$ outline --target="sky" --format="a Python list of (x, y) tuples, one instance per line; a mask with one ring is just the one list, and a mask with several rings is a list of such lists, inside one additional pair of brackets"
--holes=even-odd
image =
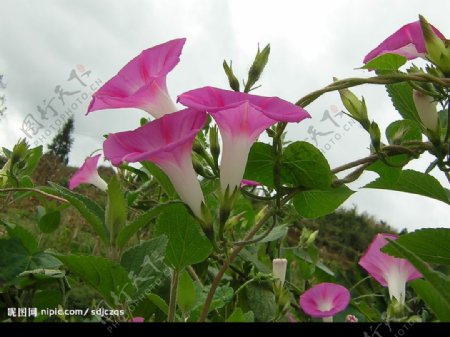
[[(445, 35), (450, 36), (450, 2), (431, 0), (332, 1), (260, 0), (130, 0), (126, 1), (112, 0), (0, 0), (0, 73), (4, 73), (7, 86), (0, 94), (6, 96), (7, 113), (0, 120), (0, 146), (11, 148), (20, 137), (26, 137), (32, 145), (46, 144), (51, 140), (69, 114), (75, 115), (74, 142), (70, 159), (70, 165), (80, 165), (85, 158), (102, 146), (102, 134), (137, 128), (140, 117), (149, 117), (145, 112), (135, 109), (103, 110), (84, 116), (93, 91), (113, 76), (130, 60), (149, 47), (179, 37), (187, 37), (179, 65), (168, 75), (167, 84), (172, 98), (186, 91), (207, 85), (228, 88), (222, 68), (223, 59), (233, 60), (233, 68), (239, 79), (244, 79), (258, 46), (271, 45), (270, 59), (256, 94), (281, 97), (293, 103), (310, 92), (330, 84), (333, 78), (360, 77), (371, 76), (368, 72), (360, 69), (363, 57), (386, 37), (405, 24), (416, 20), (421, 13)], [(289, 140), (308, 140), (321, 149), (332, 167), (368, 156), (369, 137), (347, 117), (338, 112), (344, 109), (337, 93), (328, 93), (307, 107), (313, 119), (287, 127)], [(397, 228), (449, 227), (450, 208), (441, 202), (419, 196), (399, 192), (361, 189), (346, 201), (345, 207), (356, 207)], [(354, 93), (364, 96), (369, 109), (369, 117), (377, 122), (382, 129), (399, 118), (381, 85), (354, 88)], [(428, 157), (410, 164), (408, 168), (424, 171), (432, 158)], [(357, 189), (377, 177), (373, 173), (365, 173), (363, 177), (350, 187)], [(310, 126), (318, 131), (315, 141), (308, 132)], [(439, 171), (434, 176), (444, 184), (446, 180)]]

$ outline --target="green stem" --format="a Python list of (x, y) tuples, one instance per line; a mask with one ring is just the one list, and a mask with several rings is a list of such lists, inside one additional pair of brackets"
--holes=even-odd
[[(230, 254), (223, 264), (214, 278), (209, 291), (198, 322), (205, 322), (206, 318), (215, 293), (218, 287), (220, 282), (231, 263), (235, 260), (241, 251), (245, 247), (244, 245), (238, 246), (231, 250)], [(268, 219), (272, 216), (272, 212), (268, 210), (267, 205), (264, 210), (264, 214), (257, 224), (252, 228), (246, 236), (244, 240), (250, 240), (258, 231)]]
[(369, 78), (350, 78), (337, 81), (321, 89), (315, 91), (303, 97), (295, 103), (298, 105), (304, 107), (308, 105), (325, 93), (338, 90), (352, 87), (364, 84), (391, 84), (410, 81), (425, 82), (431, 82), (440, 86), (446, 87), (450, 87), (450, 79), (440, 78), (427, 74), (391, 74), (387, 75), (382, 75)]
[(177, 293), (178, 287), (179, 273), (178, 271), (174, 269), (172, 275), (170, 291), (170, 298), (167, 321), (170, 322), (174, 322), (175, 315), (176, 309)]
[(368, 276), (360, 280), (349, 289), (350, 292), (358, 286), (367, 280), (371, 279), (371, 276)]
[[(204, 322), (208, 314), (210, 306), (212, 302), (215, 293), (224, 275), (228, 268), (231, 264), (237, 257), (242, 250), (246, 245), (235, 246), (231, 251), (230, 254), (223, 264), (214, 278), (209, 291), (198, 322)], [(257, 223), (248, 233), (242, 241), (248, 241), (252, 239), (254, 235), (258, 232), (265, 223), (269, 219), (274, 215), (275, 209), (270, 209), (266, 205), (261, 211), (262, 214), (261, 217)], [(296, 190), (285, 196), (283, 200), (281, 200), (281, 205), (286, 204), (290, 199), (296, 195), (298, 191)]]
[(3, 192), (11, 192), (22, 191), (35, 192), (42, 195), (59, 201), (65, 203), (69, 203), (69, 201), (63, 198), (50, 194), (35, 188), (2, 188), (1, 190), (0, 188), (0, 193)]

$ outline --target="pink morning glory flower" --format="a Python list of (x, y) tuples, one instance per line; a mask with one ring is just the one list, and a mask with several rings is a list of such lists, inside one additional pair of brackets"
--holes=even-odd
[(201, 218), (201, 205), (203, 201), (203, 196), (197, 176), (193, 168), (192, 159), (192, 147), (195, 136), (205, 124), (207, 118), (206, 113), (190, 109), (186, 109), (166, 115), (132, 131), (128, 131), (110, 134), (103, 144), (105, 157), (116, 166), (123, 162), (138, 162), (146, 160), (155, 163), (167, 174), (180, 197), (191, 209), (196, 216)]
[(393, 240), (397, 239), (398, 236), (390, 234), (377, 234), (369, 246), (369, 248), (359, 261), (359, 265), (365, 269), (368, 273), (384, 287), (388, 287), (390, 296), (390, 298), (394, 297), (399, 303), (404, 303), (405, 297), (405, 290), (406, 282), (422, 277), (422, 276), (413, 266), (410, 262), (402, 258), (397, 258), (381, 252), (381, 248), (385, 246), (388, 243), (387, 238)]
[(324, 321), (332, 321), (332, 317), (338, 313), (346, 309), (350, 301), (350, 293), (347, 288), (337, 284), (331, 283), (321, 283), (309, 289), (300, 296), (300, 306), (305, 313), (313, 317), (319, 318), (323, 318)]
[(248, 186), (252, 187), (261, 186), (261, 183), (257, 182), (252, 180), (242, 179), (240, 185), (240, 187)]
[[(425, 41), (422, 32), (420, 21), (416, 21), (405, 25), (398, 30), (393, 34), (384, 40), (381, 44), (366, 55), (363, 62), (366, 63), (375, 58), (386, 53), (391, 53), (401, 55), (405, 57), (409, 60), (419, 57), (425, 57), (427, 51)], [(445, 40), (444, 35), (434, 27), (430, 25), (437, 36), (443, 40)]]
[(143, 317), (133, 317), (130, 321), (130, 322), (139, 323), (143, 323), (145, 321)]
[(71, 178), (69, 182), (69, 188), (72, 190), (81, 184), (91, 184), (95, 186), (105, 192), (107, 188), (107, 184), (99, 175), (97, 169), (98, 162), (101, 155), (99, 154), (92, 157), (87, 158), (81, 167)]
[(265, 97), (211, 87), (205, 87), (186, 92), (178, 97), (178, 101), (184, 105), (202, 111), (208, 111), (219, 126), (223, 144), (223, 149), (220, 167), (221, 188), (224, 193), (228, 187), (232, 193), (239, 186), (244, 174), (250, 148), (262, 132), (269, 127), (279, 121), (288, 122), (298, 122), (311, 116), (304, 109), (281, 99), (277, 97)]
[(178, 110), (169, 95), (166, 85), (166, 75), (176, 66), (179, 61), (179, 57), (186, 39), (182, 38), (169, 41), (145, 50), (139, 55), (133, 59), (119, 71), (119, 73), (103, 85), (97, 92), (93, 94), (93, 98), (88, 108), (88, 113), (96, 110), (122, 108), (139, 108), (144, 110), (151, 114), (154, 118), (159, 118), (164, 115)]

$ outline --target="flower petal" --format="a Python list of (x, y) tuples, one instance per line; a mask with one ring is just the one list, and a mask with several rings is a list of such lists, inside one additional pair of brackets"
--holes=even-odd
[(90, 184), (94, 185), (100, 189), (104, 191), (107, 189), (107, 185), (105, 181), (99, 176), (97, 169), (98, 162), (101, 155), (99, 154), (92, 157), (87, 158), (83, 164), (77, 172), (73, 175), (69, 181), (69, 189), (73, 190), (74, 189), (81, 184)]
[(142, 317), (134, 317), (129, 321), (132, 322), (137, 323), (141, 323), (145, 322), (145, 319)]
[(328, 317), (333, 316), (342, 311), (345, 310), (349, 303), (350, 299), (350, 294), (347, 288), (337, 284), (331, 283), (321, 283), (308, 290), (300, 296), (300, 306), (304, 312), (313, 317)]
[(256, 181), (246, 179), (242, 179), (240, 185), (240, 187), (249, 186), (253, 187), (260, 186), (261, 186), (261, 183), (260, 183)]
[(156, 117), (161, 117), (162, 115), (176, 111), (176, 107), (169, 97), (166, 86), (166, 76), (177, 64), (186, 39), (182, 38), (169, 41), (146, 50), (132, 60), (120, 70), (118, 74), (112, 78), (100, 88), (97, 92), (93, 94), (93, 98), (88, 108), (87, 114), (96, 110), (133, 107), (143, 109), (149, 112)]
[(283, 100), (277, 97), (268, 97), (253, 95), (246, 93), (238, 92), (211, 87), (205, 87), (189, 91), (178, 96), (178, 101), (184, 105), (193, 108), (206, 111), (211, 113), (236, 107), (243, 104), (244, 102), (248, 102), (256, 109), (268, 117), (277, 121), (292, 122), (299, 122), (306, 118), (310, 118), (309, 113), (302, 108), (291, 103)]
[(390, 296), (395, 297), (400, 301), (404, 300), (405, 286), (406, 282), (422, 277), (422, 276), (413, 266), (410, 262), (402, 258), (396, 258), (382, 252), (381, 249), (389, 242), (385, 239), (396, 240), (398, 236), (390, 234), (377, 234), (369, 246), (366, 252), (359, 261), (359, 265), (365, 269), (369, 274), (383, 286), (389, 288)]
[(278, 121), (291, 122), (298, 122), (311, 116), (300, 107), (276, 97), (264, 97), (210, 87), (205, 87), (187, 92), (178, 97), (178, 101), (191, 108), (210, 113), (218, 125), (222, 136), (223, 150), (220, 167), (221, 188), (223, 193), (229, 188), (231, 193), (238, 188), (243, 177), (250, 149), (252, 145), (263, 131)]
[[(385, 53), (392, 53), (404, 56), (409, 60), (419, 57), (423, 57), (427, 52), (421, 28), (420, 21), (416, 21), (405, 25), (383, 41), (381, 44), (366, 55), (363, 62), (367, 63), (371, 60)], [(435, 27), (431, 26), (433, 30), (439, 38), (445, 40), (444, 35), (438, 30)]]
[(203, 200), (203, 195), (192, 164), (192, 145), (196, 135), (204, 125), (207, 119), (206, 113), (190, 109), (185, 109), (162, 117), (132, 131), (121, 132), (109, 135), (104, 144), (105, 157), (110, 160), (114, 165), (118, 165), (122, 162), (137, 162), (147, 160), (156, 164), (167, 174), (182, 200), (191, 208), (195, 215), (201, 218), (201, 204)]

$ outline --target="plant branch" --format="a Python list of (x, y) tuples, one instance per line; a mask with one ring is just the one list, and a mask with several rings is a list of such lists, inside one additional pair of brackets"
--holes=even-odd
[(373, 154), (371, 155), (357, 160), (332, 169), (331, 172), (334, 174), (341, 172), (363, 164), (372, 163), (379, 159), (379, 155), (377, 154)]
[(431, 82), (440, 86), (446, 87), (450, 87), (450, 79), (436, 77), (429, 74), (422, 73), (410, 74), (395, 74), (383, 75), (367, 78), (350, 78), (336, 81), (321, 89), (314, 91), (298, 100), (295, 104), (304, 107), (308, 105), (325, 93), (338, 90), (352, 87), (364, 84), (391, 84), (410, 81), (425, 82)]
[[(219, 284), (228, 268), (231, 264), (237, 257), (245, 245), (237, 246), (231, 250), (230, 254), (223, 264), (214, 278), (212, 283), (199, 319), (199, 322), (204, 322), (206, 318), (215, 293), (219, 285)], [(267, 206), (265, 206), (260, 213), (262, 214), (259, 220), (255, 226), (250, 230), (244, 238), (243, 241), (248, 241), (252, 239), (254, 235), (258, 232), (268, 219), (273, 215), (276, 210)], [(299, 190), (294, 190), (283, 198), (281, 201), (281, 205), (286, 204)]]
[(65, 203), (69, 203), (69, 201), (61, 197), (56, 196), (45, 192), (41, 190), (33, 188), (2, 188), (1, 190), (0, 188), (0, 193), (3, 192), (15, 192), (22, 191), (35, 192), (42, 195), (59, 201)]
[[(223, 264), (214, 278), (212, 283), (199, 319), (199, 322), (205, 322), (206, 318), (215, 293), (223, 276), (230, 265), (237, 257), (241, 251), (245, 247), (243, 244), (242, 246), (238, 246), (231, 250), (230, 254)], [(263, 215), (259, 221), (248, 233), (245, 237), (244, 241), (250, 240), (258, 231), (263, 225), (272, 215), (273, 210), (269, 210), (269, 206), (265, 206), (263, 210)]]
[(172, 275), (170, 291), (170, 298), (167, 321), (170, 322), (174, 322), (175, 315), (176, 309), (177, 293), (178, 287), (179, 273), (178, 271), (174, 269)]
[(364, 171), (371, 164), (369, 161), (368, 163), (364, 163), (342, 179), (338, 179), (333, 181), (332, 184), (333, 187), (337, 187), (344, 184), (353, 182), (354, 181), (359, 178)]

